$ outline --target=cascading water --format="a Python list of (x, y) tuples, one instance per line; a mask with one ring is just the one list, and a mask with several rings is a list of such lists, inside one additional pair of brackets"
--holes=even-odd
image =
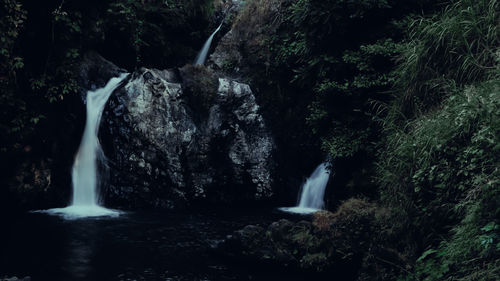
[(281, 210), (296, 213), (300, 213), (304, 214), (316, 212), (324, 207), (324, 195), (327, 184), (330, 176), (327, 167), (327, 163), (322, 163), (317, 167), (311, 175), (306, 181), (303, 185), (301, 189), (301, 195), (298, 206), (294, 207), (279, 208)]
[(198, 54), (194, 62), (194, 65), (202, 65), (205, 63), (207, 55), (211, 45), (211, 43), (215, 35), (220, 29), (222, 27), (223, 21), (219, 26), (211, 35), (207, 40), (203, 46), (201, 50)]
[(86, 104), (87, 115), (85, 128), (79, 149), (74, 162), (72, 170), (72, 175), (73, 195), (71, 205), (65, 208), (49, 209), (47, 213), (60, 214), (68, 218), (73, 218), (103, 216), (115, 216), (119, 215), (119, 211), (107, 209), (99, 205), (99, 197), (97, 193), (97, 189), (99, 181), (98, 165), (98, 161), (103, 161), (105, 158), (98, 139), (98, 133), (100, 121), (105, 105), (110, 95), (128, 74), (121, 74), (120, 76), (110, 79), (104, 87), (87, 93)]

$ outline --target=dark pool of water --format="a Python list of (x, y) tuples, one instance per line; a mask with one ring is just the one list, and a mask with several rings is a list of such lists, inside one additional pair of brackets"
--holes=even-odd
[(117, 218), (99, 218), (72, 220), (65, 220), (60, 217), (37, 213), (28, 213), (5, 224), (1, 231), (0, 252), (0, 276), (31, 276), (33, 281), (46, 280), (55, 281), (90, 280), (95, 281), (130, 280), (305, 280), (304, 278), (281, 270), (273, 271), (255, 264), (234, 263), (212, 250), (213, 246), (231, 232), (249, 224), (265, 224), (280, 218), (278, 214), (270, 212), (256, 214), (228, 213), (210, 214), (176, 214), (128, 213)]

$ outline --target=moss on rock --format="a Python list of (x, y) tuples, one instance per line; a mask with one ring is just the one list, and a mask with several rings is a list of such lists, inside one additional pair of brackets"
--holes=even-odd
[[(365, 280), (365, 276), (375, 276), (374, 280), (385, 280), (390, 273), (393, 278), (406, 268), (406, 263), (399, 252), (386, 246), (390, 236), (382, 238), (381, 234), (388, 233), (390, 213), (385, 209), (363, 199), (350, 199), (342, 203), (335, 213), (327, 211), (319, 211), (313, 214), (311, 221), (304, 221), (294, 222), (284, 219), (273, 223), (265, 229), (261, 227), (249, 226), (237, 232), (226, 241), (224, 249), (233, 257), (270, 262), (305, 271), (319, 273), (334, 272), (343, 276)], [(377, 269), (372, 268), (375, 264)]]
[(209, 108), (214, 104), (215, 96), (217, 92), (218, 84), (218, 78), (213, 71), (201, 65), (187, 65), (179, 69), (182, 80), (182, 84), (183, 92), (187, 95), (189, 104), (195, 112), (204, 116), (208, 115)]

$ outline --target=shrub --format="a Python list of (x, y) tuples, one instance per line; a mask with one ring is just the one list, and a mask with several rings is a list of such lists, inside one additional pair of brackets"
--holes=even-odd
[(477, 81), (489, 79), (498, 74), (500, 31), (498, 27), (499, 17), (499, 3), (495, 0), (453, 0), (441, 13), (437, 13), (430, 17), (419, 17), (412, 20), (410, 26), (409, 41), (401, 58), (397, 72), (397, 83), (399, 94), (399, 111), (410, 118), (439, 104), (449, 93), (449, 87), (455, 85), (462, 86)]
[(406, 276), (407, 280), (496, 280), (499, 272), (500, 234), (497, 226), (500, 212), (499, 202), (500, 164), (500, 86), (498, 61), (498, 3), (494, 0), (474, 1), (458, 0), (453, 2), (441, 13), (428, 18), (420, 18), (412, 22), (411, 41), (407, 46), (397, 73), (397, 96), (385, 121), (386, 141), (379, 156), (377, 175), (382, 201), (401, 213), (396, 224), (408, 229), (405, 240), (417, 242), (414, 252), (417, 256), (415, 273)]

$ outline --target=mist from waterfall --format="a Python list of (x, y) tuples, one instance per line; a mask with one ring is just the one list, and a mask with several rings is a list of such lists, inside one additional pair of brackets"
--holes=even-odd
[(220, 29), (222, 27), (223, 21), (218, 27), (210, 36), (204, 44), (202, 48), (198, 54), (194, 62), (194, 65), (202, 65), (205, 63), (208, 53), (209, 50), (211, 46), (212, 41), (215, 35)]
[(327, 184), (330, 176), (327, 167), (327, 163), (323, 163), (318, 166), (311, 175), (306, 181), (301, 188), (301, 194), (298, 206), (294, 207), (280, 208), (282, 210), (288, 212), (306, 214), (316, 212), (324, 207), (324, 196)]
[(87, 114), (85, 127), (82, 139), (72, 169), (72, 181), (73, 191), (71, 205), (65, 208), (50, 209), (46, 212), (62, 215), (67, 218), (73, 218), (103, 216), (115, 216), (120, 215), (118, 211), (107, 209), (99, 205), (99, 196), (98, 192), (99, 182), (99, 172), (98, 165), (105, 160), (105, 156), (101, 148), (98, 136), (99, 126), (102, 114), (107, 101), (112, 93), (119, 85), (128, 74), (122, 74), (118, 77), (111, 78), (104, 87), (87, 93), (86, 102), (86, 108)]

